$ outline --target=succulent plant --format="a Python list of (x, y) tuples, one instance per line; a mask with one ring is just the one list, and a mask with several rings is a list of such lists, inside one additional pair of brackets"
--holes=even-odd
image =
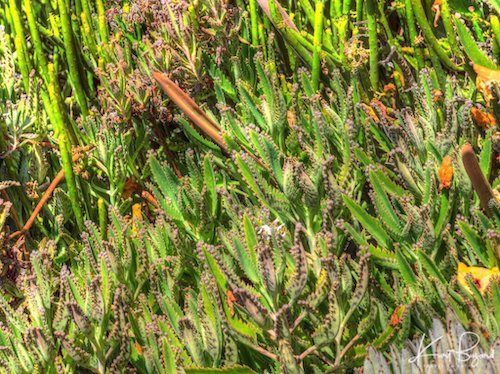
[[(281, 373), (316, 373), (363, 371), (444, 371), (454, 365), (464, 331), (479, 360), (474, 370), (495, 371), (490, 356), (497, 351), (500, 331), (498, 130), (500, 26), (496, 1), (461, 1), (305, 0), (282, 2), (274, 0), (194, 1), (11, 0), (0, 2), (0, 274), (0, 365), (2, 372)], [(443, 338), (429, 349), (435, 357), (417, 355), (422, 337)], [(453, 370), (473, 370), (472, 362)]]

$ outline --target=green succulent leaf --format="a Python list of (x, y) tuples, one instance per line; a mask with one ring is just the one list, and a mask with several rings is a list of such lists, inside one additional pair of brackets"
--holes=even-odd
[(347, 196), (343, 196), (344, 202), (352, 214), (362, 225), (374, 238), (382, 247), (387, 248), (391, 248), (391, 239), (381, 227), (376, 219), (367, 213), (365, 209), (358, 204)]
[(236, 365), (236, 366), (214, 369), (216, 368), (202, 368), (188, 367), (184, 369), (187, 374), (214, 374), (218, 373), (233, 374), (255, 374), (254, 371), (247, 367)]

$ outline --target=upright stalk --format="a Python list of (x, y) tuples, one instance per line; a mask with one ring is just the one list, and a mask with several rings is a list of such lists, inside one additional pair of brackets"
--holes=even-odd
[(68, 194), (70, 199), (73, 212), (74, 212), (79, 230), (82, 231), (84, 227), (83, 222), (83, 216), (80, 208), (75, 177), (73, 170), (72, 161), (72, 155), (71, 146), (66, 134), (63, 133), (59, 135), (59, 147), (61, 155), (61, 159), (64, 172), (66, 179)]
[(252, 44), (254, 47), (258, 46), (259, 41), (258, 34), (258, 26), (257, 7), (256, 0), (249, 0), (250, 22), (251, 20), (251, 30)]
[(99, 34), (100, 34), (101, 42), (105, 44), (108, 44), (109, 40), (109, 36), (107, 24), (105, 16), (105, 12), (104, 5), (102, 0), (96, 0), (96, 4), (98, 16)]
[(314, 25), (315, 19), (315, 13), (314, 9), (309, 2), (309, 0), (299, 0), (299, 3), (306, 16), (306, 17), (311, 25)]
[(356, 0), (356, 22), (358, 22), (362, 21), (363, 17), (363, 7), (364, 1), (362, 0)]
[(378, 64), (378, 47), (377, 26), (375, 0), (366, 0), (366, 8), (368, 28), (369, 38), (369, 73), (371, 85), (374, 92), (378, 90), (379, 79)]
[(91, 32), (90, 37), (93, 38), (93, 27), (91, 23), (92, 19), (92, 15), (90, 6), (89, 1), (90, 0), (81, 0), (81, 4), (84, 16), (89, 22), (89, 31)]
[(32, 7), (31, 0), (23, 0), (24, 8), (26, 15), (33, 45), (35, 50), (36, 64), (45, 86), (41, 91), (41, 95), (44, 107), (52, 124), (56, 121), (53, 113), (51, 101), (46, 89), (48, 88), (50, 83), (49, 79), (48, 64), (47, 59), (43, 50), (43, 47), (35, 16)]
[(88, 109), (87, 100), (84, 89), (78, 66), (78, 56), (74, 44), (73, 32), (69, 12), (66, 6), (67, 5), (65, 0), (58, 0), (58, 5), (65, 52), (69, 73), (70, 80), (78, 103), (80, 107), (83, 116), (86, 117), (88, 114)]
[(424, 66), (424, 61), (421, 48), (416, 45), (417, 36), (417, 32), (416, 30), (414, 14), (412, 5), (411, 0), (405, 0), (405, 9), (408, 28), (409, 35), (410, 39), (410, 45), (412, 45), (414, 49), (415, 56), (417, 64), (417, 70), (420, 71)]
[(15, 34), (14, 42), (16, 50), (17, 56), (17, 60), (23, 81), (24, 88), (26, 93), (29, 93), (30, 85), (30, 76), (31, 66), (30, 62), (28, 58), (28, 48), (26, 42), (26, 37), (24, 32), (23, 25), (17, 4), (16, 0), (9, 0), (9, 8)]
[(37, 64), (40, 71), (40, 73), (46, 84), (48, 83), (47, 78), (48, 80), (47, 60), (45, 55), (43, 52), (43, 47), (42, 43), (31, 4), (31, 0), (25, 0), (23, 1), (25, 13), (27, 18), (32, 41), (34, 47)]
[(321, 68), (321, 54), (322, 48), (323, 26), (323, 22), (324, 0), (317, 0), (315, 10), (314, 35), (313, 50), (312, 73), (312, 87), (316, 92), (319, 87), (319, 79)]
[(52, 124), (54, 129), (54, 133), (57, 138), (62, 133), (68, 133), (69, 138), (71, 139), (73, 143), (76, 143), (76, 137), (71, 127), (67, 125), (64, 107), (60, 90), (58, 83), (54, 64), (50, 63), (48, 66), (48, 74), (49, 84), (48, 88), (49, 96), (52, 106), (53, 118), (54, 120)]

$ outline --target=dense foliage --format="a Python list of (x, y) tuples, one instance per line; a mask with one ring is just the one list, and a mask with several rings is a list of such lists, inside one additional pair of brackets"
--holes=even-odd
[[(0, 262), (0, 365), (2, 372), (278, 373), (377, 372), (491, 372), (500, 370), (500, 281), (499, 136), (497, 124), (499, 110), (500, 4), (497, 0), (300, 0), (296, 1), (258, 0), (0, 0)], [(439, 344), (428, 347), (427, 356), (419, 355), (419, 341), (441, 338)], [(469, 346), (469, 360), (456, 353)]]

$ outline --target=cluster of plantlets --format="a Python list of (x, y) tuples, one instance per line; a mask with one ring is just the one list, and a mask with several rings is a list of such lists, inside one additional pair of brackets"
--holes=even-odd
[[(458, 361), (406, 360), (417, 351), (413, 342), (424, 334), (448, 336), (449, 350), (457, 346), (457, 333), (463, 329), (475, 334), (483, 371), (497, 366), (494, 355), (500, 333), (498, 162), (497, 126), (500, 32), (497, 2), (316, 0), (282, 3), (272, 0), (222, 2), (138, 0), (118, 2), (9, 0), (1, 3), (0, 27), (1, 203), (0, 364), (5, 372), (63, 372), (310, 373), (341, 372), (363, 367), (366, 372), (439, 368), (444, 372)], [(432, 347), (435, 357), (448, 348)]]

